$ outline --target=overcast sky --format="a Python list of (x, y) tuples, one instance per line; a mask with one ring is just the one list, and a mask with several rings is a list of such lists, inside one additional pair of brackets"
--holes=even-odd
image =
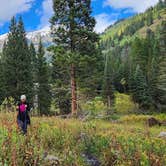
[[(52, 5), (52, 0), (0, 0), (1, 7), (0, 12), (0, 34), (4, 34), (4, 33), (8, 32), (8, 30), (9, 22), (12, 16), (17, 16), (22, 15), (23, 18), (25, 23), (26, 29), (27, 31), (31, 31), (49, 26), (49, 19), (52, 15), (53, 14)], [(137, 13), (144, 12), (148, 7), (153, 6), (159, 1), (157, 0), (92, 0), (93, 15), (96, 19), (97, 23), (95, 28), (96, 32), (102, 32), (106, 29), (105, 28), (112, 24), (119, 19), (126, 18), (127, 18)]]

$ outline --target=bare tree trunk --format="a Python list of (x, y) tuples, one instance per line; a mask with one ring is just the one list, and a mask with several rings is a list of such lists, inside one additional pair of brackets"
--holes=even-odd
[(107, 105), (110, 110), (111, 107), (111, 96), (109, 94), (107, 97)]
[(71, 90), (72, 104), (71, 102), (72, 110), (72, 115), (76, 115), (77, 113), (77, 97), (76, 86), (75, 71), (75, 67), (73, 63), (71, 66)]

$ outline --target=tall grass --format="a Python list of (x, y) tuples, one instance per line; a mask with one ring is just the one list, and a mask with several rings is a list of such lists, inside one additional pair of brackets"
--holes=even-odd
[[(17, 127), (16, 122), (16, 114), (12, 113), (0, 113), (0, 165), (10, 166), (31, 165), (45, 165), (43, 166), (51, 165), (51, 161), (46, 160), (46, 155), (51, 155), (57, 157), (59, 163), (56, 165), (65, 166), (89, 166), (88, 158), (95, 158), (102, 166), (121, 165), (128, 166), (132, 165), (134, 166), (139, 165), (146, 166), (151, 165), (158, 166), (162, 166), (166, 165), (166, 140), (157, 137), (160, 132), (165, 130), (165, 127), (158, 127), (148, 128), (145, 123), (146, 116), (137, 116), (137, 120), (135, 116), (126, 116), (120, 119), (120, 123), (112, 123), (108, 121), (98, 120), (93, 120), (85, 122), (74, 119), (68, 119), (64, 120), (53, 117), (48, 118), (46, 117), (38, 117), (32, 118), (32, 125), (29, 127), (27, 136), (23, 136)], [(162, 119), (166, 117), (165, 115), (161, 115)]]

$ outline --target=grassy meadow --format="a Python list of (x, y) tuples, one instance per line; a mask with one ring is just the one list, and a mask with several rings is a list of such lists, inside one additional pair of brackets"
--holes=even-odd
[[(52, 165), (65, 166), (85, 166), (92, 165), (111, 166), (115, 165), (120, 166), (166, 166), (166, 140), (158, 137), (159, 133), (166, 130), (166, 127), (162, 126), (161, 127), (157, 126), (150, 128), (146, 125), (146, 120), (150, 116), (140, 115), (121, 116), (116, 120), (92, 120), (82, 121), (78, 119), (63, 119), (52, 117), (32, 117), (32, 123), (28, 130), (27, 136), (23, 136), (19, 131), (16, 124), (16, 113), (0, 113), (0, 165), (8, 166), (19, 166), (24, 165), (29, 166), (33, 165), (35, 166), (39, 165), (48, 166)], [(166, 115), (162, 114), (155, 116), (155, 117), (160, 120), (166, 119)]]

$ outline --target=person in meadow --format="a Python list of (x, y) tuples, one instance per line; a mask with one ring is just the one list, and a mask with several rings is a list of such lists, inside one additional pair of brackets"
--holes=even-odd
[(28, 113), (30, 110), (30, 106), (28, 102), (26, 100), (26, 96), (24, 95), (22, 95), (20, 99), (20, 101), (17, 106), (17, 108), (16, 106), (18, 112), (17, 119), (17, 123), (19, 127), (22, 131), (25, 135), (27, 132), (27, 125), (30, 125), (30, 118)]

